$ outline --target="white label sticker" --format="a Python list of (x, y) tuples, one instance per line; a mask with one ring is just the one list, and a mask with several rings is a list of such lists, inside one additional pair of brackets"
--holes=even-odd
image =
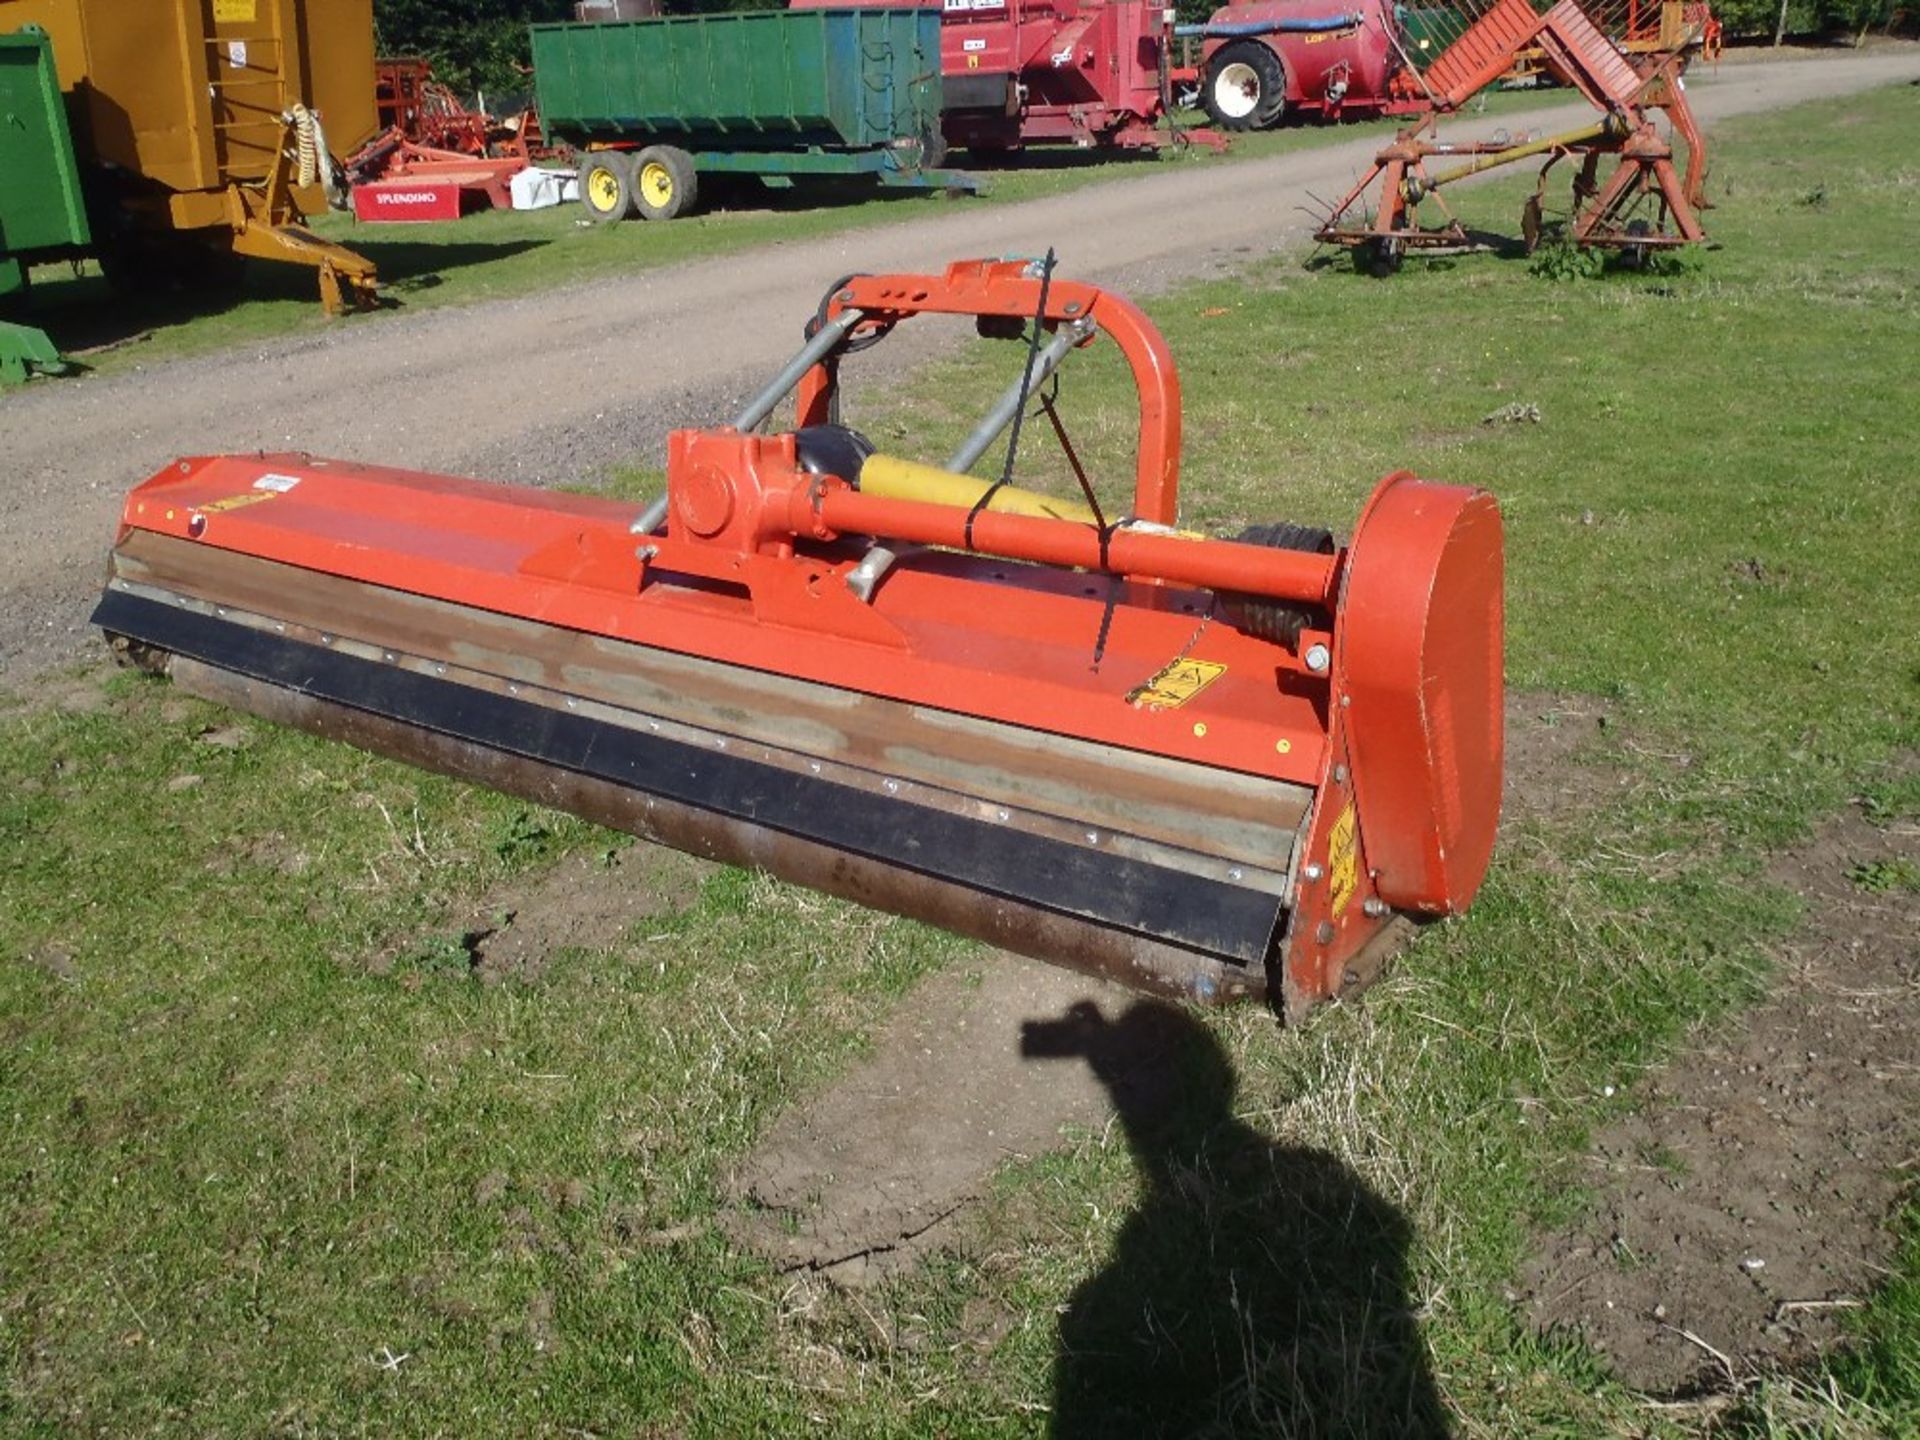
[(268, 473), (256, 479), (253, 485), (253, 489), (285, 493), (292, 490), (300, 483), (300, 478), (277, 473)]
[(984, 39), (968, 39), (963, 41), (963, 52), (985, 51), (987, 43)]
[(241, 40), (228, 41), (227, 48), (227, 54), (230, 65), (236, 69), (245, 69), (247, 65), (248, 54), (246, 42)]

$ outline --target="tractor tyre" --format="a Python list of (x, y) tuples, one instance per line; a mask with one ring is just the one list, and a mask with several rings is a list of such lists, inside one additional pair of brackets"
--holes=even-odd
[(671, 220), (691, 211), (698, 199), (698, 180), (693, 158), (686, 152), (670, 144), (647, 147), (639, 153), (635, 165), (635, 195), (638, 212), (643, 219), (651, 221)]
[(598, 223), (610, 224), (625, 220), (635, 213), (635, 173), (632, 158), (623, 151), (591, 151), (583, 157), (579, 169), (580, 203), (590, 219)]
[(1201, 91), (1202, 106), (1214, 124), (1228, 131), (1245, 131), (1269, 128), (1278, 122), (1285, 108), (1285, 70), (1278, 54), (1258, 40), (1240, 40), (1222, 47), (1214, 56), (1203, 76)]

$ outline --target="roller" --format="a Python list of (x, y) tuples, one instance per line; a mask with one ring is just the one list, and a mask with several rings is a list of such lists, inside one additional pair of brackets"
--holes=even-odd
[[(1156, 992), (1207, 1002), (1263, 998), (1291, 1018), (1371, 978), (1400, 916), (1452, 916), (1471, 902), (1493, 851), (1502, 766), (1502, 532), (1489, 494), (1394, 473), (1375, 486), (1344, 545), (1299, 526), (1261, 526), (1232, 541), (1179, 529), (1180, 388), (1165, 340), (1125, 299), (1024, 261), (967, 261), (936, 275), (854, 276), (830, 293), (811, 341), (736, 423), (670, 435), (665, 500), (650, 507), (301, 455), (208, 456), (178, 460), (129, 494), (95, 621), (121, 655), (219, 703), (586, 816), (596, 821)], [(840, 419), (839, 358), (930, 312), (980, 317), (983, 336), (1031, 330), (1017, 398), (1028, 401), (1042, 337), (1116, 346), (1132, 370), (1139, 405), (1132, 492), (1124, 504), (1075, 503), (884, 455)], [(760, 429), (791, 393), (793, 427)]]

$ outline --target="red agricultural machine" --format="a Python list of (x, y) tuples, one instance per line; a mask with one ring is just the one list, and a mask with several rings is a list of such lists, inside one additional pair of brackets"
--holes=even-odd
[(1392, 112), (1413, 102), (1409, 81), (1414, 64), (1404, 42), (1401, 8), (1382, 0), (1245, 0), (1226, 6), (1195, 32), (1204, 44), (1196, 77), (1200, 102), (1213, 122), (1230, 131), (1265, 129), (1280, 123), (1283, 117), (1311, 115), (1329, 119)]
[[(1484, 0), (1462, 0), (1411, 7), (1384, 0), (1231, 0), (1203, 24), (1175, 25), (1171, 7), (1134, 0), (943, 0), (944, 134), (948, 144), (983, 153), (1041, 144), (1150, 148), (1175, 143), (1226, 144), (1216, 130), (1179, 127), (1173, 120), (1179, 94), (1197, 100), (1214, 124), (1227, 132), (1266, 129), (1291, 118), (1337, 119), (1422, 112), (1432, 105), (1433, 89), (1424, 74), (1475, 23)], [(1586, 11), (1597, 27), (1629, 55), (1717, 51), (1720, 30), (1704, 0), (1591, 0)], [(1538, 46), (1516, 50), (1500, 79), (1554, 74)], [(790, 0), (795, 8), (817, 8), (828, 0)], [(856, 5), (885, 6), (890, 0), (850, 0)]]
[[(942, 33), (943, 131), (948, 144), (977, 152), (1005, 152), (1040, 143), (1135, 149), (1197, 143), (1223, 149), (1224, 141), (1209, 130), (1171, 127), (1174, 30), (1170, 5), (1139, 0), (944, 0)], [(820, 8), (830, 0), (791, 0), (793, 8)], [(853, 5), (886, 7), (894, 0), (849, 0)]]
[[(646, 506), (293, 455), (202, 457), (175, 462), (129, 495), (96, 621), (122, 654), (213, 700), (1035, 955), (1204, 1002), (1268, 995), (1291, 1016), (1370, 977), (1394, 915), (1456, 914), (1473, 899), (1494, 846), (1502, 761), (1502, 543), (1499, 510), (1488, 494), (1392, 473), (1375, 487), (1345, 544), (1323, 530), (1278, 523), (1211, 540), (1179, 526), (1181, 390), (1163, 337), (1122, 297), (1054, 276), (1050, 260), (958, 262), (943, 274), (850, 276), (827, 291), (799, 353), (730, 423), (671, 435), (664, 496)], [(980, 335), (1018, 345), (1020, 372), (941, 467), (885, 455), (840, 419), (842, 361), (928, 314), (973, 317)], [(1114, 345), (1138, 389), (1137, 437), (1129, 493), (1105, 498), (1080, 463), (1056, 398), (1058, 373), (1078, 349)], [(1070, 500), (1013, 486), (1022, 422), (1037, 404), (1083, 491)], [(969, 473), (1006, 436), (997, 479)], [(792, 424), (761, 428), (792, 394)]]
[[(1522, 231), (1529, 254), (1545, 233), (1545, 190), (1551, 172), (1564, 160), (1573, 167), (1572, 202), (1565, 235), (1575, 246), (1612, 249), (1636, 267), (1657, 250), (1701, 242), (1707, 154), (1679, 77), (1685, 51), (1629, 57), (1602, 34), (1576, 0), (1564, 0), (1538, 15), (1527, 0), (1497, 0), (1422, 77), (1430, 96), (1423, 115), (1377, 155), (1373, 168), (1334, 208), (1316, 235), (1320, 241), (1354, 248), (1377, 274), (1396, 270), (1409, 248), (1466, 248), (1473, 240), (1441, 198), (1443, 188), (1491, 169), (1544, 158), (1535, 190), (1522, 212)], [(1546, 71), (1584, 96), (1600, 114), (1590, 125), (1547, 137), (1455, 143), (1439, 139), (1439, 122), (1510, 69), (1516, 55), (1537, 52)], [(1655, 114), (1663, 112), (1688, 149), (1683, 179), (1671, 144), (1656, 125)], [(1439, 225), (1423, 225), (1419, 211), (1428, 201), (1443, 214)], [(1440, 169), (1428, 163), (1443, 158), (1458, 162)], [(1613, 167), (1603, 180), (1600, 165), (1610, 160)]]
[(467, 107), (451, 89), (433, 79), (430, 62), (415, 56), (376, 60), (376, 104), (381, 130), (344, 163), (358, 218), (371, 221), (452, 219), (476, 205), (509, 208), (511, 176), (552, 152), (545, 147), (536, 114), (529, 110), (507, 122)]
[[(1427, 73), (1478, 20), (1486, 6), (1479, 0), (1408, 6), (1381, 0), (1232, 0), (1204, 26), (1189, 30), (1203, 40), (1199, 65), (1190, 73), (1200, 102), (1215, 124), (1233, 132), (1269, 128), (1291, 117), (1332, 119), (1416, 113), (1431, 107), (1437, 88)], [(1583, 8), (1593, 26), (1628, 54), (1717, 53), (1720, 31), (1705, 0), (1590, 0)], [(1495, 80), (1554, 75), (1539, 47), (1521, 46)]]

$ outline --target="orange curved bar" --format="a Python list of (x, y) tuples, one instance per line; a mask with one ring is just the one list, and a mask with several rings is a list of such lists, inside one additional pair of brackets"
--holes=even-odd
[[(1116, 342), (1132, 372), (1138, 397), (1139, 420), (1133, 517), (1169, 527), (1177, 523), (1182, 410), (1180, 385), (1169, 346), (1152, 321), (1127, 299), (1089, 284), (1055, 278), (1048, 286), (1044, 324), (1055, 326), (1090, 319)], [(1034, 263), (1022, 260), (978, 260), (953, 263), (943, 275), (854, 276), (829, 299), (829, 318), (856, 307), (877, 324), (891, 324), (914, 315), (933, 313), (1032, 319), (1039, 305), (1041, 283)], [(801, 426), (825, 421), (829, 372), (823, 363), (807, 373), (797, 389), (797, 412)]]

